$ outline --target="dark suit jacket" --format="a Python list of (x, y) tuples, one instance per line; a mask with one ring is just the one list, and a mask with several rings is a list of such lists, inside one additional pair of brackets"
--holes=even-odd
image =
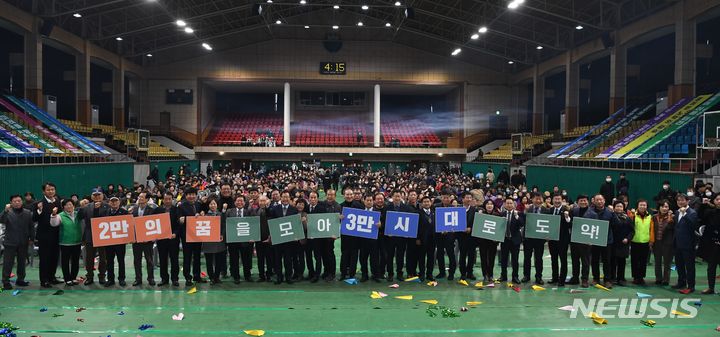
[(311, 206), (308, 204), (305, 208), (307, 214), (318, 214), (327, 213), (327, 211), (324, 205), (322, 205), (324, 204), (319, 202), (314, 208), (311, 212)]
[[(519, 245), (522, 241), (522, 236), (521, 232), (525, 225), (525, 214), (518, 212), (517, 215), (517, 219), (515, 216), (511, 216), (511, 218), (507, 225), (506, 232), (506, 237), (508, 233), (513, 243)], [(502, 217), (507, 219), (508, 215), (508, 211), (506, 210), (499, 215)]]
[[(202, 208), (201, 204), (197, 201), (193, 203), (188, 202), (187, 200), (183, 200), (180, 205), (176, 207), (178, 211), (178, 218), (190, 216), (194, 216), (201, 212)], [(181, 238), (184, 238), (186, 235), (186, 223), (180, 224), (179, 233)]]
[[(79, 209), (77, 217), (78, 215), (82, 219), (84, 224), (82, 228), (82, 240), (85, 242), (92, 242), (91, 220), (94, 216), (94, 202), (90, 202), (89, 204), (84, 207)], [(99, 209), (99, 217), (104, 217), (108, 216), (110, 208), (108, 204), (103, 201)]]
[(694, 250), (697, 242), (697, 237), (695, 233), (699, 227), (698, 215), (696, 211), (688, 207), (684, 216), (678, 221), (679, 211), (674, 212), (675, 230), (675, 249)]
[(169, 212), (163, 207), (159, 207), (155, 208), (153, 214), (160, 214), (168, 212), (171, 221), (171, 225), (172, 233), (176, 235), (176, 238), (182, 237), (180, 231), (181, 227), (178, 221), (179, 218), (178, 209), (176, 206), (170, 206)]
[[(35, 203), (31, 210), (32, 212), (32, 217), (33, 221), (37, 222), (36, 239), (41, 246), (44, 241), (57, 243), (59, 240), (59, 227), (54, 227), (50, 226), (50, 216), (52, 213), (52, 209), (56, 207), (58, 208), (58, 213), (62, 212), (61, 200), (59, 196), (55, 196), (55, 202), (51, 203), (46, 201), (44, 194), (37, 203)], [(44, 205), (41, 214), (37, 214), (37, 206), (40, 202)]]
[(466, 219), (467, 227), (468, 229), (472, 229), (474, 222), (475, 215), (478, 211), (476, 207), (474, 206), (470, 206), (466, 211)]
[(430, 216), (426, 214), (424, 209), (420, 208), (418, 212), (419, 216), (418, 225), (418, 232), (417, 239), (420, 240), (422, 245), (426, 245), (432, 243), (434, 238), (435, 230), (435, 212), (431, 207), (430, 212)]
[(270, 218), (279, 218), (284, 216), (288, 216), (298, 214), (297, 208), (294, 207), (290, 205), (288, 205), (287, 210), (285, 215), (283, 215), (283, 208), (282, 204), (278, 204), (270, 209)]

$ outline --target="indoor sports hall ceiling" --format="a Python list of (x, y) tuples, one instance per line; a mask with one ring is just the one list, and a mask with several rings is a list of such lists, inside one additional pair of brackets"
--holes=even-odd
[[(329, 39), (339, 39), (343, 41), (389, 41), (491, 68), (512, 72), (553, 56), (589, 39), (600, 37), (605, 33), (671, 5), (677, 0), (364, 0), (261, 0), (254, 1), (234, 0), (5, 0), (25, 10), (36, 14), (69, 31), (89, 39), (105, 48), (129, 58), (138, 63), (168, 63), (220, 50), (224, 50), (269, 40), (295, 39), (320, 42)], [(451, 56), (458, 47), (462, 51)], [(177, 25), (181, 19), (186, 26)], [(257, 5), (262, 5), (259, 15)]]

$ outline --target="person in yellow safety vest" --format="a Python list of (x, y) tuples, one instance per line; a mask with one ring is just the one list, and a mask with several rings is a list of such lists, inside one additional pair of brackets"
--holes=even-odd
[(639, 199), (637, 203), (637, 207), (636, 211), (632, 216), (634, 228), (634, 235), (631, 244), (631, 272), (633, 279), (633, 284), (640, 285), (645, 285), (644, 279), (646, 275), (649, 253), (654, 241), (654, 224), (651, 216), (648, 210), (648, 202), (643, 199)]

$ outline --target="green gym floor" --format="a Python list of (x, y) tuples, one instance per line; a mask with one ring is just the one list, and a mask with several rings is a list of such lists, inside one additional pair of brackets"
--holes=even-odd
[[(608, 319), (607, 325), (597, 325), (581, 314), (576, 318), (557, 308), (573, 304), (574, 298), (637, 298), (636, 291), (650, 294), (656, 298), (687, 298), (666, 287), (615, 287), (609, 292), (592, 287), (581, 293), (569, 293), (578, 286), (568, 286), (558, 289), (548, 284), (545, 291), (533, 291), (528, 284), (523, 285), (519, 294), (502, 283), (493, 289), (480, 290), (440, 279), (437, 288), (415, 282), (399, 282), (400, 288), (391, 289), (388, 282), (370, 282), (351, 285), (341, 282), (311, 284), (306, 281), (293, 284), (276, 286), (271, 283), (243, 283), (238, 286), (227, 280), (219, 286), (199, 285), (195, 294), (188, 294), (185, 286), (160, 289), (148, 286), (105, 289), (99, 285), (68, 287), (61, 285), (49, 290), (38, 288), (37, 267), (27, 271), (32, 285), (14, 296), (12, 291), (0, 292), (0, 322), (10, 322), (19, 327), (18, 336), (65, 336), (69, 334), (84, 336), (176, 336), (223, 335), (244, 336), (244, 330), (264, 330), (266, 336), (312, 336), (325, 335), (348, 336), (418, 336), (461, 335), (548, 336), (565, 337), (590, 336), (602, 331), (607, 337), (631, 333), (636, 336), (720, 336), (715, 329), (720, 323), (720, 299), (715, 295), (694, 294), (690, 297), (703, 300), (696, 318), (660, 318), (654, 328), (643, 325), (639, 319)], [(428, 306), (420, 300), (435, 300), (461, 315), (455, 318), (431, 317), (426, 312)], [(706, 287), (704, 264), (697, 263), (698, 292)], [(134, 278), (130, 250), (127, 255), (128, 279), (131, 283)], [(371, 291), (385, 292), (388, 296), (381, 299), (370, 299)], [(545, 279), (550, 274), (549, 258), (545, 257)], [(171, 316), (184, 312), (184, 321), (174, 321)], [(393, 296), (413, 295), (413, 300), (400, 300)], [(138, 329), (144, 323), (155, 327), (144, 331)], [(467, 301), (483, 302), (475, 307), (466, 306)], [(52, 295), (59, 289), (65, 290), (63, 295)], [(470, 307), (467, 312), (459, 312), (462, 306)], [(80, 306), (87, 310), (75, 312)], [(653, 275), (650, 265), (648, 275)], [(648, 277), (649, 284), (655, 277)]]

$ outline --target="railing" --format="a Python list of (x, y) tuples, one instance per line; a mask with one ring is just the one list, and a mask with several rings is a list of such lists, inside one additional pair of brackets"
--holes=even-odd
[(659, 172), (696, 172), (699, 161), (695, 158), (679, 158), (657, 159), (643, 159), (621, 160), (587, 159), (556, 159), (535, 157), (527, 163), (532, 165), (545, 166), (585, 167), (630, 170), (637, 170)]
[(89, 154), (85, 155), (75, 154), (77, 155), (38, 155), (34, 156), (24, 155), (14, 155), (0, 156), (0, 166), (19, 165), (37, 165), (60, 164), (85, 163), (96, 163), (119, 162), (132, 162), (133, 160), (124, 154), (115, 154), (93, 155)]
[[(400, 142), (397, 144), (386, 144), (385, 142), (381, 142), (379, 147), (388, 148), (444, 148), (448, 146), (446, 142), (426, 144), (422, 142)], [(299, 144), (299, 142), (291, 142), (289, 146), (296, 147), (374, 147), (374, 143), (371, 141), (362, 141), (360, 142), (352, 141), (346, 144)], [(275, 146), (269, 146), (265, 144), (253, 144), (241, 141), (224, 141), (220, 143), (206, 142), (205, 146), (226, 146), (249, 147), (284, 147), (283, 142), (276, 142)]]

